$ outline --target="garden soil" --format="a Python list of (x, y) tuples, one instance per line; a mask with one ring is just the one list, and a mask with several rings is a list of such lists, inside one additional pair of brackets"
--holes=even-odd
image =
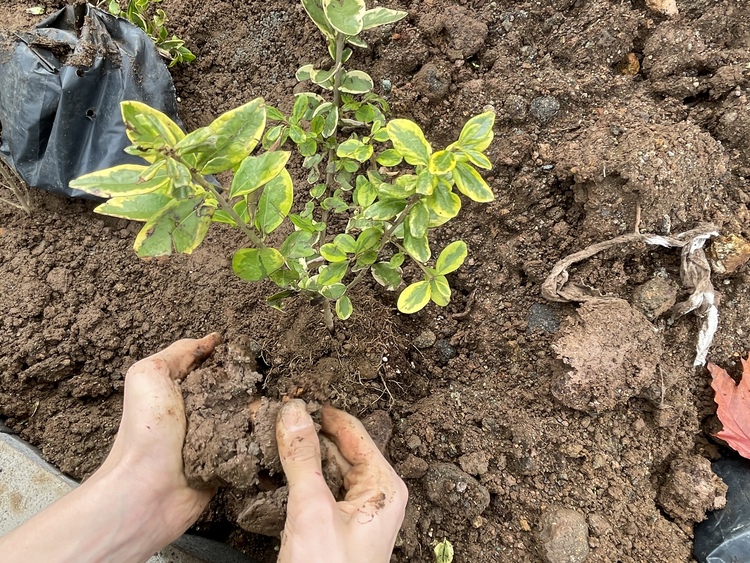
[[(724, 490), (707, 465), (725, 451), (712, 436), (719, 428), (707, 370), (692, 367), (700, 320), (691, 314), (670, 323), (669, 308), (690, 293), (680, 281), (680, 250), (638, 244), (609, 249), (571, 268), (571, 280), (620, 300), (584, 304), (547, 302), (539, 289), (555, 263), (574, 251), (634, 230), (666, 236), (712, 222), (723, 237), (707, 244), (720, 311), (719, 328), (708, 358), (738, 375), (739, 357), (750, 348), (750, 269), (742, 261), (750, 234), (750, 6), (745, 0), (677, 0), (678, 15), (661, 14), (665, 1), (548, 0), (543, 2), (394, 0), (383, 4), (409, 11), (404, 22), (365, 34), (370, 48), (356, 52), (351, 65), (371, 72), (378, 92), (389, 99), (394, 114), (419, 121), (435, 147), (450, 143), (468, 118), (490, 106), (497, 112), (495, 139), (487, 152), (495, 167), (486, 177), (497, 199), (486, 206), (466, 201), (459, 219), (435, 231), (435, 250), (460, 237), (470, 247), (467, 263), (452, 276), (453, 297), (447, 309), (430, 306), (412, 317), (397, 313), (395, 295), (368, 281), (353, 294), (355, 313), (330, 336), (316, 307), (292, 300), (284, 314), (265, 306), (271, 284), (247, 284), (232, 276), (229, 257), (243, 244), (239, 234), (217, 225), (194, 254), (142, 262), (131, 249), (139, 225), (92, 214), (92, 204), (34, 192), (30, 217), (8, 206), (0, 206), (0, 415), (51, 462), (76, 479), (90, 475), (106, 455), (118, 426), (125, 372), (130, 364), (180, 338), (221, 331), (225, 341), (212, 361), (183, 383), (191, 429), (185, 452), (191, 478), (228, 483), (196, 525), (196, 532), (225, 541), (264, 562), (275, 559), (276, 534), (284, 515), (284, 482), (273, 451), (272, 415), (285, 397), (310, 400), (312, 412), (327, 401), (364, 419), (409, 487), (410, 501), (392, 561), (432, 562), (434, 542), (449, 538), (460, 562), (690, 562), (694, 523), (722, 503)], [(189, 129), (205, 125), (220, 113), (258, 96), (288, 112), (298, 66), (326, 59), (324, 43), (294, 0), (188, 2), (163, 0), (170, 26), (199, 57), (192, 65), (173, 68), (182, 118)], [(7, 29), (26, 29), (38, 20), (24, 11), (39, 2), (2, 0), (0, 20)], [(298, 194), (308, 189), (295, 161)], [(43, 3), (50, 11), (63, 5), (54, 0)]]

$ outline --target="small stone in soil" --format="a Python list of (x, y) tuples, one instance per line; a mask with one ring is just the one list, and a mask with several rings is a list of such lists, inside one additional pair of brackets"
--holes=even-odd
[(539, 120), (542, 124), (546, 124), (556, 116), (560, 109), (560, 104), (558, 100), (551, 96), (536, 97), (531, 103), (530, 109), (530, 113)]
[(417, 479), (423, 477), (427, 472), (429, 466), (426, 461), (410, 453), (405, 460), (397, 464), (395, 468), (398, 475), (405, 479)]
[(412, 79), (412, 83), (415, 89), (431, 101), (437, 101), (446, 97), (449, 91), (450, 85), (450, 74), (443, 71), (431, 62), (423, 66)]
[(670, 310), (674, 305), (676, 301), (678, 291), (676, 286), (668, 280), (660, 277), (656, 277), (635, 288), (633, 295), (633, 306), (644, 314), (648, 319), (653, 320)]
[(490, 501), (489, 491), (475, 479), (451, 463), (438, 463), (430, 466), (425, 477), (425, 486), (427, 495), (430, 501), (453, 514), (462, 514), (468, 519), (473, 519), (480, 515), (489, 505)]
[(541, 529), (539, 536), (545, 561), (549, 563), (582, 563), (587, 559), (589, 552), (589, 532), (585, 517), (580, 512), (566, 508), (548, 509), (542, 514), (540, 523)]
[(556, 313), (550, 306), (542, 303), (535, 303), (530, 307), (527, 323), (528, 331), (530, 332), (536, 329), (551, 333), (555, 333), (559, 328), (560, 323)]
[(447, 341), (441, 339), (436, 341), (436, 346), (440, 355), (442, 359), (446, 361), (451, 359), (455, 357), (457, 353), (454, 347), (450, 345)]
[(413, 345), (420, 349), (424, 349), (432, 347), (435, 343), (437, 339), (433, 331), (428, 329), (423, 331), (413, 339)]

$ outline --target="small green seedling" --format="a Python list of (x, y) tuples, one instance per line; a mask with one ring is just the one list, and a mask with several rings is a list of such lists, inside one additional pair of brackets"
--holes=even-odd
[[(488, 111), (468, 120), (455, 143), (435, 151), (417, 124), (406, 119), (387, 120), (388, 103), (373, 92), (373, 80), (364, 72), (344, 68), (355, 47), (365, 46), (361, 31), (400, 21), (407, 13), (383, 8), (366, 9), (363, 0), (301, 0), (305, 10), (327, 40), (332, 61), (328, 69), (305, 65), (296, 72), (299, 80), (313, 82), (328, 98), (312, 92), (298, 94), (288, 117), (258, 98), (217, 118), (214, 122), (187, 135), (165, 115), (139, 102), (123, 102), (122, 114), (132, 146), (125, 150), (148, 161), (143, 165), (124, 165), (89, 174), (71, 182), (72, 187), (109, 200), (95, 210), (99, 213), (146, 222), (135, 241), (135, 251), (143, 257), (192, 252), (201, 242), (212, 222), (225, 223), (244, 232), (249, 245), (234, 252), (232, 263), (235, 274), (247, 281), (271, 280), (282, 290), (268, 298), (269, 304), (280, 309), (286, 298), (301, 294), (322, 305), (328, 328), (333, 330), (332, 303), (339, 318), (346, 321), (353, 312), (349, 291), (368, 275), (390, 291), (402, 286), (402, 266), (408, 257), (422, 273), (401, 291), (397, 304), (400, 311), (413, 314), (432, 302), (445, 307), (452, 297), (447, 275), (459, 268), (468, 254), (465, 242), (458, 240), (447, 245), (432, 263), (431, 231), (456, 217), (462, 207), (459, 193), (477, 202), (489, 202), (495, 196), (476, 168), (491, 169), (491, 163), (484, 153), (493, 138), (494, 112)], [(291, 155), (289, 148), (297, 149), (307, 174), (306, 197), (295, 205), (292, 178), (286, 167)], [(221, 188), (206, 176), (231, 171), (232, 185)], [(342, 232), (329, 233), (329, 222), (335, 215)], [(259, 145), (264, 150), (251, 155)]]
[(452, 545), (450, 541), (445, 539), (441, 542), (436, 544), (434, 548), (436, 563), (452, 563), (454, 556), (454, 551)]
[(174, 35), (170, 37), (165, 25), (167, 20), (165, 12), (161, 9), (157, 9), (152, 17), (147, 16), (150, 2), (159, 3), (163, 0), (128, 0), (126, 9), (121, 9), (118, 0), (109, 0), (107, 4), (108, 10), (112, 15), (125, 18), (149, 35), (154, 42), (158, 51), (162, 56), (170, 61), (170, 68), (178, 63), (189, 63), (195, 60), (195, 55), (185, 46), (185, 42)]

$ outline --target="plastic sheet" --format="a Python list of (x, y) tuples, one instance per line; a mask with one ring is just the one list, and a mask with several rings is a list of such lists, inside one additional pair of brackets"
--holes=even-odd
[(694, 554), (699, 563), (750, 563), (750, 461), (739, 458), (719, 460), (712, 465), (713, 470), (728, 485), (727, 503), (724, 509), (710, 513), (705, 521), (695, 527)]
[(125, 154), (122, 150), (129, 145), (119, 107), (122, 100), (138, 100), (160, 110), (177, 121), (177, 101), (171, 77), (151, 39), (136, 26), (86, 4), (66, 7), (38, 24), (31, 32), (6, 35), (0, 42), (0, 124), (3, 128), (0, 155), (30, 186), (73, 197), (88, 196), (67, 186), (69, 181), (88, 172), (121, 164), (142, 163), (141, 159)]

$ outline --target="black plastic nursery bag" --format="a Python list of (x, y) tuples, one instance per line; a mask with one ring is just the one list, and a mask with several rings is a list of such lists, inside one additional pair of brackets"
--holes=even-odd
[(177, 102), (170, 74), (149, 37), (134, 25), (85, 3), (66, 7), (40, 23), (31, 32), (6, 35), (0, 42), (0, 124), (3, 128), (0, 155), (30, 186), (69, 196), (88, 196), (67, 186), (71, 180), (89, 172), (125, 163), (144, 163), (141, 159), (124, 153), (123, 149), (129, 145), (118, 104), (125, 100), (138, 100), (162, 111), (177, 121)]
[(713, 471), (728, 485), (727, 503), (724, 509), (710, 513), (706, 519), (695, 527), (694, 554), (699, 563), (750, 563), (750, 461), (739, 458), (732, 459), (720, 459), (712, 464)]

